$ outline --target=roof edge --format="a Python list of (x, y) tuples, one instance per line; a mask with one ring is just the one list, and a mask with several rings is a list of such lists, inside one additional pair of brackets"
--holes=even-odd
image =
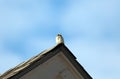
[(92, 79), (92, 78), (86, 71), (82, 66), (76, 59), (76, 58), (70, 50), (66, 47), (64, 43), (61, 43), (54, 46), (54, 47), (44, 51), (34, 57), (33, 57), (27, 61), (22, 64), (17, 66), (10, 70), (4, 73), (0, 76), (0, 79), (2, 78), (3, 79), (17, 79), (24, 75), (33, 69), (46, 61), (58, 53), (60, 53), (57, 51), (63, 51), (63, 53), (70, 61), (73, 65), (78, 71), (78, 72), (82, 74), (82, 76), (86, 79)]

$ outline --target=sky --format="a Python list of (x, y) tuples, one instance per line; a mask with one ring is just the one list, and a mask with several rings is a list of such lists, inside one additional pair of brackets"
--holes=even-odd
[(20, 63), (29, 59), (34, 56), (38, 54), (42, 51), (46, 49), (50, 48), (56, 45), (55, 40), (56, 34), (61, 33), (64, 38), (65, 44), (76, 57), (78, 62), (79, 62), (92, 77), (94, 79), (120, 79), (120, 0), (0, 0), (0, 72), (1, 74), (10, 69), (14, 67)]

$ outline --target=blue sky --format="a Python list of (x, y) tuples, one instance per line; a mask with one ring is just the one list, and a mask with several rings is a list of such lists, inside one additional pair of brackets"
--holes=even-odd
[(64, 36), (66, 46), (70, 49), (77, 58), (79, 62), (87, 71), (94, 79), (120, 79), (119, 72), (120, 74), (120, 18), (120, 1), (118, 0), (0, 0), (0, 73), (4, 73), (7, 70), (11, 68), (24, 61), (25, 61), (41, 52), (42, 51), (55, 45), (55, 38), (58, 33), (60, 33)]

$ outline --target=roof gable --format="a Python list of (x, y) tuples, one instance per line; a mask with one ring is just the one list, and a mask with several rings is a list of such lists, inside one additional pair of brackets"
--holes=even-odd
[(62, 51), (65, 56), (66, 58), (67, 56), (67, 58), (78, 71), (85, 79), (92, 79), (91, 77), (85, 70), (76, 60), (76, 58), (65, 45), (61, 43), (62, 44), (58, 44), (52, 48), (44, 51), (39, 54), (36, 56), (32, 58), (26, 62), (23, 63), (8, 71), (2, 75), (0, 77), (2, 79), (18, 79), (24, 75), (29, 72), (33, 69), (37, 67), (48, 60), (54, 56), (60, 52), (58, 51)]

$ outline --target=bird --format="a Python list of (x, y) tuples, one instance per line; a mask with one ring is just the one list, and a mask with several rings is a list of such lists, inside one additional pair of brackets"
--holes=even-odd
[(64, 45), (64, 40), (61, 34), (58, 34), (56, 37), (56, 44), (58, 44), (63, 43)]

